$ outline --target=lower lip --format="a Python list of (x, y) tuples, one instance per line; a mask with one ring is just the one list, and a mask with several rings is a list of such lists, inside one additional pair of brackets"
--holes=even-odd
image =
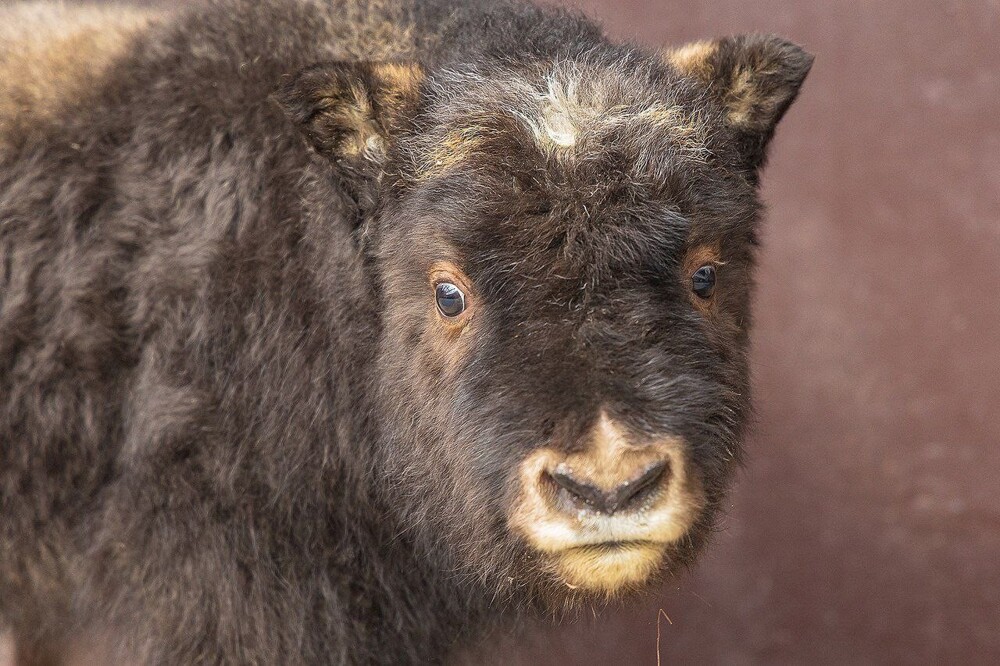
[(653, 541), (633, 540), (628, 541), (611, 541), (581, 544), (570, 548), (567, 550), (587, 550), (613, 552), (629, 549), (651, 547), (656, 547), (659, 545)]

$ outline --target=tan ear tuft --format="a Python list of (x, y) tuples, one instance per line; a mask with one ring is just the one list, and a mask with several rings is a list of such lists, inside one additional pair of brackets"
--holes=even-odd
[(795, 97), (812, 65), (813, 57), (798, 46), (788, 41), (774, 36), (746, 35), (711, 41), (700, 41), (667, 52), (666, 61), (683, 75), (695, 78), (711, 87), (722, 99), (729, 111), (728, 120), (731, 124), (753, 130), (765, 131), (774, 126)]
[(383, 84), (385, 94), (399, 100), (404, 100), (416, 95), (425, 76), (423, 68), (414, 63), (390, 63), (371, 63), (372, 74)]
[(707, 83), (711, 80), (713, 71), (711, 59), (716, 52), (718, 47), (717, 42), (703, 40), (690, 43), (681, 47), (667, 51), (666, 56), (667, 61), (682, 74), (699, 79)]
[(779, 37), (763, 35), (745, 35), (704, 42), (696, 42), (665, 53), (665, 61), (683, 76), (689, 77), (708, 87), (709, 92), (721, 102), (726, 110), (725, 121), (731, 126), (741, 131), (748, 140), (746, 146), (751, 165), (758, 166), (762, 160), (765, 148), (773, 133), (774, 128), (795, 98), (813, 63), (813, 57), (800, 47)]

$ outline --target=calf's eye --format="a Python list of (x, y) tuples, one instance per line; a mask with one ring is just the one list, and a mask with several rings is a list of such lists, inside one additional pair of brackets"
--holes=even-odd
[(716, 281), (716, 270), (714, 266), (710, 265), (705, 265), (696, 270), (691, 277), (692, 290), (699, 298), (706, 299), (710, 298), (714, 292)]
[(459, 316), (466, 308), (464, 293), (454, 284), (446, 282), (442, 282), (437, 284), (435, 288), (437, 306), (441, 315), (448, 318), (453, 318)]

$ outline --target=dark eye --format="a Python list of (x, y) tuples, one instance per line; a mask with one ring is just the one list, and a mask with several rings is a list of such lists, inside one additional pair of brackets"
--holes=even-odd
[(458, 287), (451, 283), (444, 282), (436, 285), (436, 302), (440, 313), (445, 317), (451, 318), (456, 317), (461, 314), (465, 309), (465, 297), (462, 291)]
[(711, 297), (714, 291), (716, 280), (716, 270), (714, 266), (710, 265), (705, 265), (696, 270), (691, 277), (692, 285), (692, 291), (699, 297), (703, 299), (707, 299)]

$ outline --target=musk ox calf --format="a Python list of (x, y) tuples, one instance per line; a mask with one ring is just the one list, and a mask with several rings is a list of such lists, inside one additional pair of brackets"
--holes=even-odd
[(66, 659), (67, 647), (96, 641), (109, 659), (147, 664), (436, 662), (498, 621), (600, 601), (642, 588), (690, 561), (703, 543), (737, 464), (748, 413), (747, 350), (752, 269), (759, 221), (758, 174), (776, 124), (797, 94), (812, 57), (778, 37), (750, 36), (703, 42), (661, 53), (609, 41), (592, 23), (571, 13), (519, 4), (409, 0), (219, 0), (181, 10), (104, 10), (43, 5), (7, 6), (0, 16), (0, 618), (24, 662)]

